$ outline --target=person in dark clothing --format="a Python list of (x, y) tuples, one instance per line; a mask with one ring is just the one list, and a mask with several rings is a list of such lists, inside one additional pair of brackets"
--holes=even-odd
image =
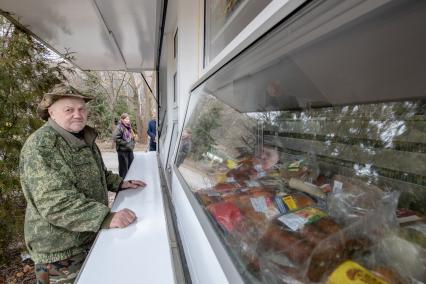
[(183, 162), (186, 158), (191, 150), (192, 144), (192, 133), (191, 129), (187, 128), (185, 128), (182, 133), (181, 139), (181, 143), (179, 149), (176, 161), (176, 166), (179, 167)]
[(114, 135), (116, 144), (116, 148), (118, 156), (119, 166), (119, 175), (124, 179), (126, 175), (134, 158), (133, 150), (135, 145), (135, 135), (132, 129), (129, 116), (127, 113), (123, 113), (119, 122), (114, 132)]
[(156, 120), (155, 118), (151, 120), (150, 120), (148, 124), (148, 128), (147, 133), (150, 138), (149, 149), (149, 151), (156, 151)]

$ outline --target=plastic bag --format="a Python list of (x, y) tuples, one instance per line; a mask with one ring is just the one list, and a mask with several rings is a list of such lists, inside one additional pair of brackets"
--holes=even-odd
[(392, 270), (396, 272), (404, 278), (419, 281), (426, 283), (426, 250), (420, 246), (412, 242), (410, 242), (398, 236), (396, 231), (391, 233), (390, 233), (379, 241), (372, 249), (373, 262), (382, 264), (384, 266), (392, 268)]
[(329, 214), (339, 223), (347, 225), (352, 224), (362, 217), (372, 212), (384, 207), (390, 209), (383, 213), (383, 209), (380, 214), (384, 214), (392, 218), (396, 217), (394, 213), (396, 209), (399, 194), (394, 192), (385, 192), (373, 185), (369, 185), (362, 181), (355, 178), (350, 178), (338, 175), (333, 178), (333, 191), (328, 197), (327, 202)]
[[(339, 269), (344, 269), (340, 266), (348, 260), (355, 260), (354, 267), (361, 266), (365, 268), (363, 276), (373, 275), (383, 283), (387, 283), (384, 278), (386, 276), (393, 281), (388, 283), (409, 283), (410, 279), (416, 279), (420, 277), (415, 274), (416, 268), (407, 273), (403, 273), (390, 263), (392, 258), (387, 259), (382, 257), (384, 250), (379, 250), (383, 245), (398, 225), (394, 214), (398, 197), (398, 193), (383, 193), (374, 202), (377, 206), (372, 209), (357, 203), (352, 204), (362, 209), (362, 214), (356, 214), (350, 218), (350, 223), (343, 215), (351, 209), (347, 203), (341, 211), (335, 210), (336, 216), (329, 216), (322, 214), (317, 214), (318, 218), (314, 218), (310, 221), (300, 223), (293, 221), (280, 223), (278, 222), (272, 223), (265, 234), (260, 240), (258, 244), (259, 263), (261, 279), (270, 283), (328, 283), (331, 274)], [(276, 220), (282, 220), (292, 215), (287, 214), (280, 217)], [(335, 222), (337, 216), (341, 218), (342, 223)], [(386, 275), (379, 276), (380, 271)], [(311, 220), (309, 215), (306, 220)], [(405, 248), (413, 246), (406, 245)]]
[[(256, 169), (249, 158), (227, 173), (227, 182), (197, 193), (198, 197), (214, 218), (226, 232), (223, 236), (226, 243), (239, 260), (245, 265), (249, 275), (264, 283), (334, 283), (346, 270), (359, 271), (361, 277), (377, 279), (378, 283), (421, 283), (423, 278), (424, 248), (395, 234), (399, 227), (395, 212), (397, 205), (399, 194), (395, 192), (387, 192), (356, 178), (351, 178), (338, 175), (333, 177), (333, 191), (326, 195), (320, 186), (329, 182), (325, 176), (320, 183), (317, 176), (315, 160), (293, 160), (285, 166), (281, 164), (265, 173)], [(280, 181), (286, 182), (285, 188), (279, 187)], [(299, 183), (290, 183), (291, 178)], [(312, 181), (316, 184), (306, 184)], [(309, 191), (305, 186), (310, 185)]]

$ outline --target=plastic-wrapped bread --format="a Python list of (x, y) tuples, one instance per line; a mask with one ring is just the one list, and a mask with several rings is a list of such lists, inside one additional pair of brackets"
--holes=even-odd
[(344, 248), (344, 244), (339, 240), (327, 239), (317, 246), (313, 252), (310, 260), (307, 272), (307, 276), (311, 282), (320, 282), (324, 276), (328, 274), (348, 257)]
[(258, 252), (261, 254), (267, 251), (273, 250), (285, 255), (289, 260), (296, 264), (301, 264), (305, 262), (309, 257), (314, 247), (314, 245), (306, 240), (296, 233), (291, 232), (286, 230), (281, 226), (277, 224), (273, 223), (268, 228), (266, 232), (263, 236), (258, 245)]
[(315, 224), (308, 224), (303, 227), (300, 231), (300, 235), (305, 239), (307, 240), (316, 246), (317, 245), (324, 239), (328, 237), (330, 235), (325, 232), (319, 229)]
[(309, 263), (307, 273), (308, 278), (313, 282), (319, 282), (339, 265), (346, 260), (351, 258), (355, 253), (361, 254), (367, 252), (372, 244), (368, 238), (361, 237), (346, 239), (342, 231), (340, 231), (318, 244), (313, 251)]
[(335, 222), (332, 218), (328, 217), (324, 217), (326, 218), (322, 218), (313, 224), (315, 226), (319, 228), (328, 235), (331, 235), (340, 232), (341, 228), (341, 226)]

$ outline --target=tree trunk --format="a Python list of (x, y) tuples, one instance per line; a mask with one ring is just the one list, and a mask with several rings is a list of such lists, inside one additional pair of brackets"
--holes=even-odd
[(145, 141), (148, 141), (145, 143), (149, 143), (147, 134), (148, 124), (152, 117), (151, 118), (152, 104), (152, 95), (147, 85), (143, 79), (143, 84), (144, 102), (143, 107), (144, 133), (144, 137)]
[(134, 74), (130, 74), (130, 83), (133, 95), (133, 105), (136, 117), (137, 134), (138, 138), (138, 142), (143, 143), (144, 143), (143, 138), (143, 124), (141, 110), (141, 102), (139, 93), (139, 89), (135, 81)]

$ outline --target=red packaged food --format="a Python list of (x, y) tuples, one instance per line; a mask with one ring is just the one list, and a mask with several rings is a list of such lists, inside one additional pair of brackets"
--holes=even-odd
[(211, 213), (217, 222), (225, 228), (228, 232), (232, 232), (237, 224), (242, 221), (242, 215), (240, 210), (234, 203), (230, 202), (221, 202), (219, 203), (213, 204), (207, 207), (210, 213)]

